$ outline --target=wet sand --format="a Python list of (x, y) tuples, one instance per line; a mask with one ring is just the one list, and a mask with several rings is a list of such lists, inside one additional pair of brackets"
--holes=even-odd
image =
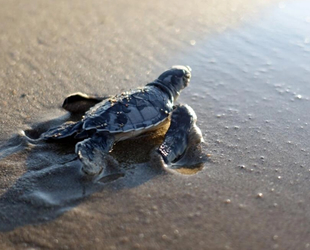
[[(16, 1), (2, 2), (0, 12), (0, 106), (1, 110), (0, 187), (0, 249), (305, 249), (310, 248), (309, 146), (310, 120), (308, 113), (310, 102), (309, 76), (310, 38), (309, 28), (310, 17), (306, 10), (310, 7), (307, 1), (282, 2), (258, 1), (199, 1), (190, 2), (162, 1), (140, 3), (124, 1), (93, 1), (80, 1)], [(202, 131), (206, 143), (202, 150), (212, 156), (198, 172), (185, 172), (166, 171), (148, 155), (162, 138), (157, 136), (120, 144), (112, 154), (122, 163), (125, 176), (94, 183), (80, 175), (72, 144), (61, 145), (42, 143), (34, 145), (25, 143), (16, 133), (21, 129), (30, 131), (34, 136), (56, 123), (69, 118), (67, 113), (60, 108), (65, 96), (76, 91), (100, 95), (112, 94), (147, 83), (172, 64), (183, 64), (192, 66), (192, 84), (183, 91), (179, 101), (193, 107), (198, 116), (198, 125)]]

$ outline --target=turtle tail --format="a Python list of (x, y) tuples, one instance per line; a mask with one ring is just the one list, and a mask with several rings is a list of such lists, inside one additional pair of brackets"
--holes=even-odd
[(57, 140), (67, 138), (72, 136), (76, 134), (82, 130), (83, 122), (81, 121), (77, 121), (79, 122), (67, 122), (60, 125), (52, 128), (45, 132), (41, 134), (40, 138), (44, 140)]

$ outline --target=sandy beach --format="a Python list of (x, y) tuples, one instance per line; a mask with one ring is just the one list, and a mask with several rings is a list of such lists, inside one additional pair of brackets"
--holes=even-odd
[[(0, 18), (0, 161), (0, 249), (249, 249), (310, 249), (310, 167), (309, 163), (310, 107), (310, 26), (309, 1), (232, 0), (228, 1), (142, 1), (68, 1), (11, 0), (1, 1)], [(166, 69), (175, 64), (188, 65), (192, 68), (191, 84), (182, 93), (177, 102), (188, 104), (196, 111), (205, 142), (201, 150), (210, 156), (200, 169), (166, 170), (149, 155), (163, 138), (163, 132), (118, 144), (112, 154), (120, 163), (125, 175), (95, 183), (82, 176), (79, 170), (81, 166), (74, 153), (74, 143), (27, 143), (20, 134), (24, 131), (33, 138), (54, 125), (70, 119), (69, 114), (60, 107), (67, 94), (79, 92), (101, 96), (117, 93), (149, 83)]]

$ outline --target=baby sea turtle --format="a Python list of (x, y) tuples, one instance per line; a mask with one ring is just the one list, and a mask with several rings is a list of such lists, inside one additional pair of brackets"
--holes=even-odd
[(83, 172), (89, 175), (96, 175), (100, 173), (104, 167), (101, 161), (97, 162), (97, 155), (107, 156), (116, 142), (137, 136), (143, 133), (157, 129), (161, 126), (170, 118), (171, 122), (163, 143), (158, 147), (158, 152), (162, 157), (167, 165), (173, 163), (180, 161), (186, 150), (193, 143), (199, 143), (203, 140), (199, 129), (196, 125), (196, 113), (187, 105), (173, 105), (179, 95), (181, 90), (188, 86), (191, 76), (191, 69), (187, 66), (173, 66), (172, 68), (164, 72), (154, 81), (141, 88), (122, 93), (118, 95), (104, 99), (90, 98), (83, 94), (75, 94), (68, 97), (65, 101), (63, 107), (71, 112), (84, 111), (77, 103), (86, 102), (90, 102), (89, 106), (95, 105), (89, 109), (80, 121), (74, 122), (67, 122), (59, 126), (52, 128), (41, 135), (41, 139), (46, 140), (58, 140), (69, 137), (73, 137), (81, 141), (76, 144), (75, 151), (82, 163), (82, 168)]

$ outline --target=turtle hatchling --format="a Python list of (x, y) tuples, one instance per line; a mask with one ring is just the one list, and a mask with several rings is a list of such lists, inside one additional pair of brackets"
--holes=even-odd
[(196, 125), (196, 115), (192, 108), (187, 105), (174, 105), (181, 91), (189, 84), (191, 76), (191, 69), (187, 66), (173, 66), (172, 68), (162, 73), (157, 79), (143, 87), (116, 95), (105, 98), (91, 98), (83, 94), (74, 94), (66, 98), (63, 105), (64, 108), (71, 112), (84, 111), (82, 106), (80, 107), (78, 103), (84, 102), (89, 103), (89, 108), (80, 121), (74, 122), (67, 122), (59, 126), (52, 128), (41, 135), (41, 139), (46, 140), (58, 140), (70, 137), (80, 140), (75, 147), (75, 151), (82, 164), (82, 170), (85, 174), (94, 176), (100, 174), (105, 167), (102, 161), (96, 160), (98, 154), (103, 158), (107, 157), (113, 146), (116, 142), (137, 136), (143, 133), (155, 130), (170, 120), (170, 126), (166, 134), (163, 142), (159, 147), (157, 151), (167, 165), (182, 162), (182, 158), (191, 144), (198, 144), (203, 141), (200, 129)]

